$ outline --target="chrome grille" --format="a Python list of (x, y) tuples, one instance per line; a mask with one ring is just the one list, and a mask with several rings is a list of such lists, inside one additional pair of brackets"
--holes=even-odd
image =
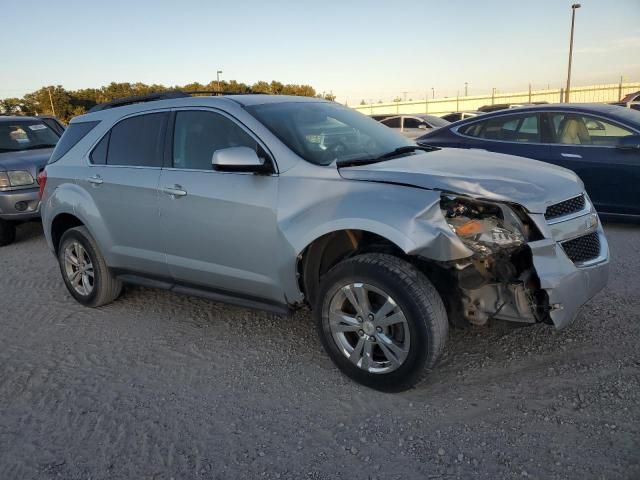
[(583, 263), (596, 258), (600, 255), (601, 248), (599, 235), (597, 231), (568, 241), (566, 241), (561, 243), (561, 244), (567, 255), (574, 263)]
[(580, 195), (550, 206), (546, 210), (544, 219), (549, 220), (568, 215), (583, 210), (586, 204), (584, 195)]

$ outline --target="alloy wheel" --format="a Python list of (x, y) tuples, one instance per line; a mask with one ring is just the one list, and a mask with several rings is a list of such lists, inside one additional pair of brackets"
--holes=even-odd
[(410, 345), (410, 334), (407, 320), (402, 310), (391, 296), (373, 285), (362, 283), (350, 283), (340, 288), (334, 295), (329, 304), (328, 320), (332, 337), (339, 349), (355, 366), (370, 373), (388, 373), (400, 367), (408, 356)]
[(94, 288), (95, 284), (95, 276), (93, 264), (86, 249), (77, 241), (73, 241), (65, 247), (64, 256), (64, 267), (66, 276), (74, 290), (79, 294), (85, 296), (90, 295)]

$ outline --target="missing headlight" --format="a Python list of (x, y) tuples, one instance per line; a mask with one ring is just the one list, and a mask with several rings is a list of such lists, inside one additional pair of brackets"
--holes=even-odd
[(455, 232), (465, 245), (475, 253), (482, 256), (492, 254), (499, 250), (514, 249), (526, 243), (522, 223), (512, 210), (508, 206), (459, 197), (443, 196), (441, 200), (441, 209), (450, 228)]

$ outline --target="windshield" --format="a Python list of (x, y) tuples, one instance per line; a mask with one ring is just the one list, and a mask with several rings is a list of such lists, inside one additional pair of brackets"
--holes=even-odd
[(246, 109), (292, 150), (301, 157), (310, 162), (319, 165), (328, 165), (336, 161), (356, 159), (376, 158), (398, 148), (415, 144), (393, 130), (358, 112), (334, 103), (324, 102), (288, 102), (250, 106)]
[(35, 120), (11, 120), (9, 121), (0, 121), (0, 153), (27, 150), (41, 148), (50, 148), (55, 146), (59, 139), (59, 135), (41, 121)]

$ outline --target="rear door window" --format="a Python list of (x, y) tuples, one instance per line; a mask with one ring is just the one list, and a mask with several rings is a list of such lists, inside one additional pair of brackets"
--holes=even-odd
[(121, 121), (114, 126), (110, 132), (106, 158), (106, 165), (146, 167), (161, 167), (163, 155), (163, 142), (167, 113), (162, 112), (135, 116)]
[(107, 161), (107, 156), (108, 148), (110, 133), (107, 133), (94, 148), (90, 155), (90, 159), (92, 164), (99, 165), (105, 165)]
[(494, 140), (527, 143), (539, 143), (541, 140), (540, 133), (539, 118), (537, 114), (512, 115), (507, 115), (488, 119), (471, 124), (460, 129), (460, 133), (468, 136), (490, 140)]

